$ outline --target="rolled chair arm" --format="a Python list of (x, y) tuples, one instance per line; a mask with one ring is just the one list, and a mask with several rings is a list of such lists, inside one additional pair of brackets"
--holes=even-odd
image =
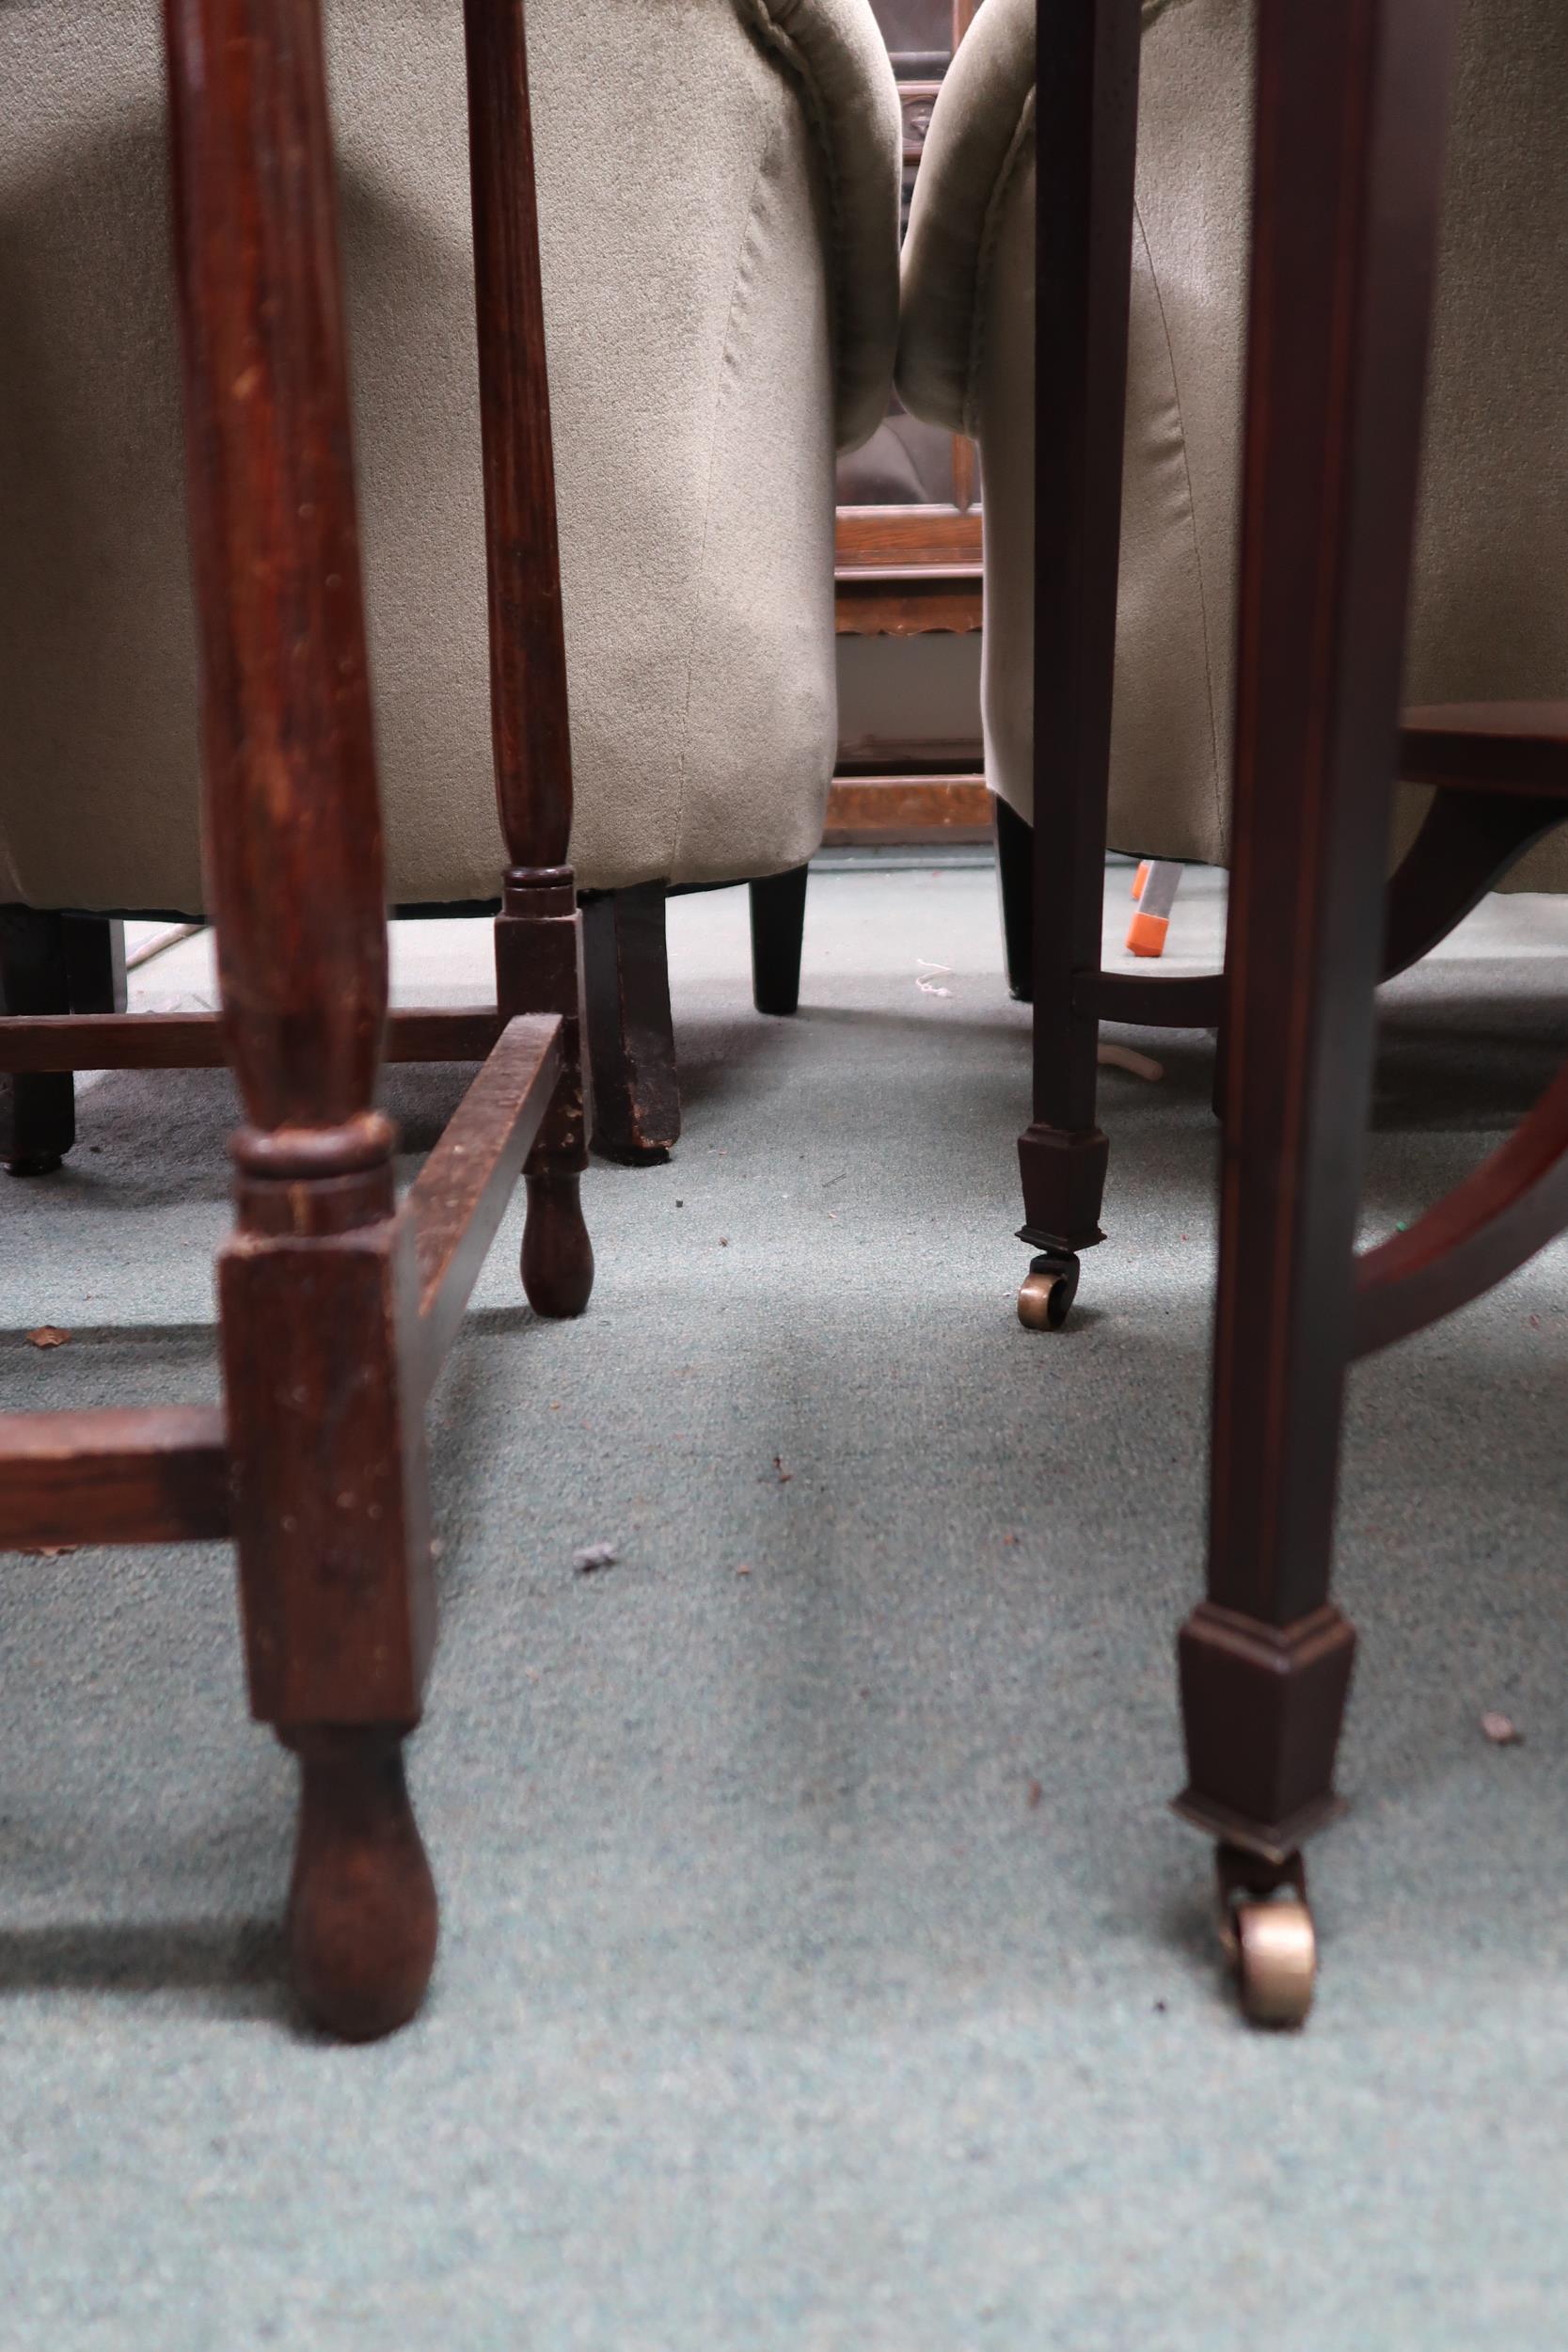
[(1036, 0), (986, 0), (953, 60), (933, 110), (916, 181), (903, 258), (903, 313), (897, 366), (898, 394), (912, 414), (956, 432), (974, 434), (976, 361), (988, 309), (989, 269), (993, 232), (1015, 170), (1031, 153), (1035, 107)]
[(868, 0), (736, 0), (742, 16), (781, 57), (800, 85), (822, 158), (831, 204), (835, 334), (835, 426), (839, 447), (852, 449), (873, 433), (887, 409), (898, 328), (898, 223), (902, 146), (901, 109), (891, 62)]

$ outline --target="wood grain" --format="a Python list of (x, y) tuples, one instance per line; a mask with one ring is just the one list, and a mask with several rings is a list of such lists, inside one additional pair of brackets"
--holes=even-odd
[(216, 1407), (158, 1407), (0, 1415), (0, 1549), (66, 1545), (174, 1542), (220, 1538), (230, 1531), (228, 1453), (223, 1413)]
[[(127, 1014), (54, 1016), (0, 1020), (0, 1071), (29, 1072), (151, 1069), (160, 1070), (201, 1069), (224, 1066), (228, 1059), (222, 1017), (214, 1013)], [(388, 1024), (386, 1059), (398, 1062), (482, 1061), (499, 1038), (502, 1025), (499, 1012), (483, 1009), (416, 1008), (392, 1014)]]
[(824, 839), (826, 846), (888, 845), (934, 839), (954, 843), (988, 841), (991, 835), (990, 798), (982, 776), (940, 777), (895, 776), (835, 778), (830, 789)]
[(982, 513), (977, 509), (960, 514), (951, 506), (913, 505), (864, 507), (840, 506), (835, 518), (835, 565), (854, 567), (876, 565), (903, 568), (945, 564), (978, 568), (982, 558)]

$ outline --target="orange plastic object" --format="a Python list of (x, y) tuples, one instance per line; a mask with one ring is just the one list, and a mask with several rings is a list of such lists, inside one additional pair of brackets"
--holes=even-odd
[(1144, 860), (1137, 866), (1131, 894), (1134, 901), (1140, 899), (1148, 881), (1149, 872), (1149, 861)]
[(1164, 954), (1169, 927), (1168, 917), (1143, 914), (1140, 910), (1133, 917), (1126, 940), (1126, 947), (1132, 953), (1139, 957), (1157, 958)]

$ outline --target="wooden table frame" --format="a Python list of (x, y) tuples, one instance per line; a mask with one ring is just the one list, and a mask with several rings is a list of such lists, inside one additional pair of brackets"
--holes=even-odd
[[(1251, 2016), (1298, 2023), (1310, 1998), (1317, 1960), (1299, 1846), (1339, 1809), (1333, 1774), (1355, 1640), (1330, 1590), (1339, 1438), (1349, 1364), (1476, 1298), (1568, 1226), (1568, 1067), (1499, 1150), (1403, 1233), (1355, 1254), (1379, 977), (1432, 946), (1523, 850), (1568, 816), (1568, 703), (1399, 711), (1458, 0), (1260, 0), (1232, 875), (1225, 980), (1122, 978), (1099, 972), (1140, 11), (1137, 0), (1096, 0), (1078, 10), (1040, 8), (1039, 327), (1035, 963), (1037, 1120), (1021, 1145), (1031, 1239), (1075, 1283), (1075, 1251), (1096, 1238), (1107, 1146), (1094, 1120), (1094, 1036), (1101, 1017), (1222, 1026), (1224, 1136), (1207, 1596), (1180, 1634), (1189, 1780), (1177, 1809), (1217, 1841), (1225, 1935)], [(1433, 811), (1392, 886), (1384, 882), (1395, 778), (1436, 787)]]
[[(388, 1012), (381, 838), (367, 673), (329, 118), (318, 0), (165, 0), (189, 488), (201, 660), (204, 848), (223, 1013), (0, 1019), (0, 1069), (35, 1073), (86, 1068), (233, 1066), (246, 1120), (235, 1136), (237, 1227), (217, 1265), (225, 1407), (18, 1414), (0, 1418), (0, 1545), (234, 1540), (253, 1712), (301, 1757), (300, 1817), (288, 1917), (293, 1975), (307, 2010), (333, 2033), (362, 2040), (397, 2027), (418, 2010), (435, 1960), (437, 1901), (403, 1776), (402, 1743), (420, 1717), (436, 1622), (423, 1406), (519, 1172), (528, 1180), (522, 1283), (540, 1313), (575, 1316), (587, 1305), (594, 1263), (578, 1195), (585, 1157), (580, 934), (568, 853), (572, 783), (522, 0), (465, 0), (496, 777), (506, 858), (493, 1013)], [(483, 1066), (401, 1209), (393, 1202), (392, 1124), (373, 1104), (384, 1045), (395, 1058), (482, 1058)]]
[[(1568, 706), (1483, 706), (1404, 714), (1400, 709), (1460, 0), (1261, 0), (1239, 655), (1233, 880), (1227, 946), (1225, 1115), (1207, 1597), (1182, 1629), (1180, 1659), (1190, 1777), (1179, 1809), (1217, 1837), (1227, 1905), (1287, 1882), (1305, 1894), (1299, 1842), (1338, 1810), (1333, 1771), (1355, 1639), (1330, 1594), (1339, 1439), (1349, 1364), (1477, 1298), (1568, 1227), (1568, 1065), (1498, 1151), (1403, 1232), (1356, 1255), (1384, 926), (1383, 883), (1395, 773), (1438, 787), (1438, 824), (1489, 841), (1528, 838), (1568, 815)], [(1242, 1936), (1243, 1997), (1253, 2014), (1270, 2010)]]
[[(1141, 28), (1141, 0), (1087, 0), (1082, 8), (1040, 10), (1037, 106), (1035, 825), (997, 820), (1014, 990), (1034, 1001), (1031, 1122), (1018, 1141), (1024, 1217), (1019, 1237), (1037, 1252), (1019, 1306), (1035, 1327), (1058, 1327), (1077, 1293), (1081, 1253), (1098, 1245), (1110, 1144), (1098, 1123), (1097, 1044), (1101, 1020), (1173, 1029), (1220, 1027), (1226, 1000), (1223, 974), (1163, 976), (1101, 969), (1119, 544)], [(1481, 787), (1437, 798), (1386, 892), (1380, 975), (1392, 977), (1430, 952), (1559, 820), (1548, 801), (1517, 793), (1499, 799)], [(1404, 782), (1431, 782), (1430, 725), (1409, 714), (1397, 769)]]

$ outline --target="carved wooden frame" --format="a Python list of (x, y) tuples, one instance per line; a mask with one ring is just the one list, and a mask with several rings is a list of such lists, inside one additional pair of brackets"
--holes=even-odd
[[(238, 1560), (252, 1708), (302, 1760), (299, 1834), (289, 1910), (292, 1969), (304, 2005), (328, 2030), (357, 2040), (389, 2031), (416, 2011), (435, 1961), (436, 1896), (404, 1781), (401, 1743), (419, 1720), (436, 1624), (423, 1406), (517, 1177), (527, 1171), (522, 1284), (540, 1313), (575, 1316), (587, 1305), (594, 1263), (578, 1194), (586, 1156), (580, 923), (568, 863), (572, 781), (522, 0), (465, 0), (497, 796), (506, 854), (494, 1011), (388, 1013), (386, 910), (364, 630), (328, 105), (318, 0), (165, 0), (192, 541), (201, 652), (205, 854), (223, 1014), (0, 1018), (0, 1070), (232, 1065), (246, 1121), (234, 1136), (237, 1225), (216, 1268), (226, 1405), (0, 1417), (0, 1546), (232, 1538)], [(383, 1047), (399, 1058), (479, 1058), (483, 1065), (402, 1207), (393, 1200), (391, 1123), (373, 1104)]]

